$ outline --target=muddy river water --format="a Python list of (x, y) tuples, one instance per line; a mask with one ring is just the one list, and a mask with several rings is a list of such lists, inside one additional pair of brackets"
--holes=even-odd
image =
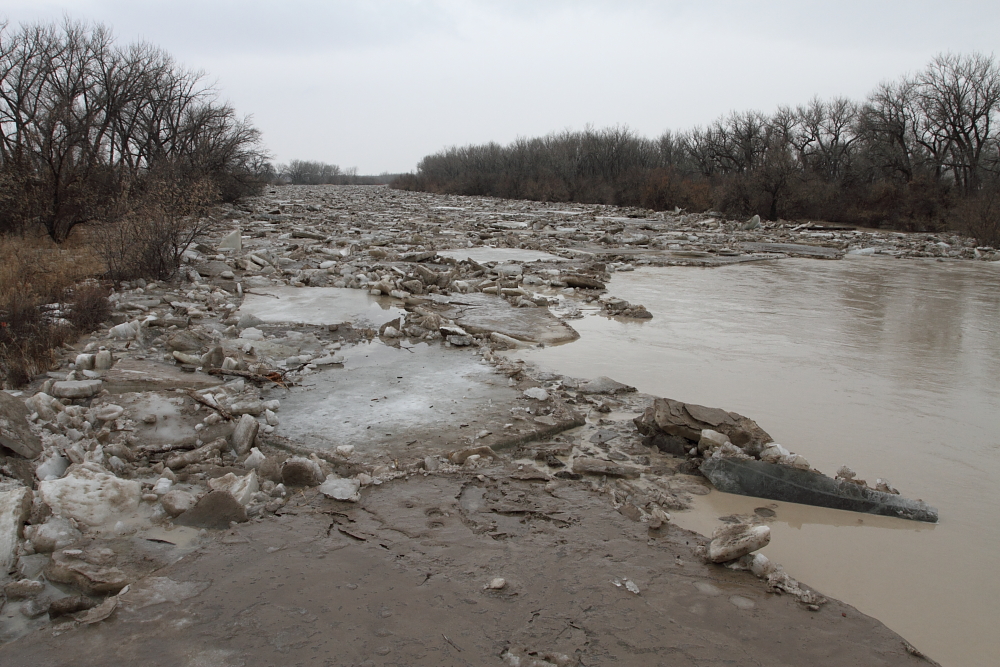
[(717, 268), (647, 268), (615, 275), (608, 292), (647, 307), (655, 318), (644, 322), (613, 320), (594, 312), (572, 323), (583, 337), (571, 344), (520, 353), (523, 358), (547, 369), (579, 377), (610, 376), (651, 394), (723, 408), (752, 417), (779, 442), (829, 475), (846, 463), (871, 483), (885, 477), (906, 496), (922, 499), (941, 510), (937, 525), (766, 501), (716, 492), (696, 499), (695, 509), (674, 514), (676, 523), (709, 535), (722, 515), (750, 513), (765, 505), (776, 509), (771, 543), (763, 552), (809, 585), (879, 619), (944, 666), (995, 666), (1000, 655), (1000, 519), (1000, 264), (850, 258), (843, 261), (781, 260)]

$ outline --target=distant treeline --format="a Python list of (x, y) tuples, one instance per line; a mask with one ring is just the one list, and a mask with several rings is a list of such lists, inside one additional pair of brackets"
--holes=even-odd
[(330, 184), (337, 185), (378, 185), (389, 184), (399, 177), (399, 174), (359, 175), (355, 167), (343, 169), (337, 165), (314, 161), (293, 160), (285, 164), (279, 164), (270, 169), (268, 181), (275, 184), (312, 185)]
[(880, 85), (863, 101), (814, 99), (801, 107), (781, 107), (769, 115), (756, 111), (733, 112), (707, 125), (647, 140), (626, 128), (561, 132), (538, 138), (521, 138), (506, 146), (495, 143), (450, 148), (422, 159), (415, 174), (403, 175), (393, 183), (398, 188), (443, 193), (635, 206), (656, 209), (720, 210), (735, 216), (758, 214), (769, 219), (815, 219), (911, 230), (962, 229), (993, 245), (1000, 243), (1000, 69), (992, 56), (940, 54), (920, 73)]

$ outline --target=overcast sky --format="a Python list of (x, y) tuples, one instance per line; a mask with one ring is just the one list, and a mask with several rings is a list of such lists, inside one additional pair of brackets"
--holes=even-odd
[(981, 51), (1000, 55), (1000, 2), (955, 0), (717, 1), (668, 2), (577, 0), (440, 1), (234, 0), (3, 0), (0, 11), (11, 23), (60, 20), (62, 15), (109, 24), (121, 42), (144, 40), (163, 47), (186, 66), (205, 70), (222, 95), (242, 113), (251, 114), (275, 160), (306, 159), (357, 167), (361, 173), (411, 171), (423, 156), (451, 145), (509, 140), (587, 126), (625, 125), (646, 136), (706, 123), (731, 110), (756, 109), (767, 112), (782, 104), (799, 105), (815, 95), (861, 98), (879, 82), (921, 69), (936, 53)]

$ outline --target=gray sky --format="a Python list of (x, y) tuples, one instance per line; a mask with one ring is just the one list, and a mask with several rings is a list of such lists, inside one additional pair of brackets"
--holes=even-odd
[(205, 70), (222, 95), (242, 113), (251, 114), (277, 162), (300, 158), (357, 167), (361, 173), (413, 170), (421, 157), (447, 146), (514, 139), (568, 129), (625, 125), (646, 136), (706, 123), (731, 110), (756, 109), (770, 113), (777, 105), (806, 103), (813, 95), (861, 98), (878, 82), (921, 69), (933, 55), (944, 51), (1000, 53), (1000, 2), (955, 0), (727, 1), (666, 2), (578, 0), (439, 1), (233, 0), (4, 0), (0, 13), (12, 23), (69, 17), (108, 23), (122, 43), (142, 39), (162, 47), (187, 66)]

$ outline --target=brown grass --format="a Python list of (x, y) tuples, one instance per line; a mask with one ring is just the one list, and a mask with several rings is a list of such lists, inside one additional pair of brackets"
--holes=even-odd
[[(0, 366), (0, 380), (6, 387), (16, 387), (27, 383), (33, 375), (48, 370), (53, 360), (52, 350), (82, 332), (92, 330), (109, 316), (107, 292), (94, 278), (104, 273), (105, 267), (94, 247), (90, 231), (78, 228), (71, 239), (61, 245), (55, 245), (47, 236), (40, 233), (0, 237)], [(69, 304), (63, 321), (57, 320), (41, 306), (56, 302)]]
[(83, 280), (102, 275), (105, 271), (105, 266), (93, 243), (93, 230), (77, 227), (68, 241), (58, 246), (45, 234), (40, 232), (0, 237), (0, 303), (5, 303), (14, 295), (41, 299), (49, 302), (59, 300), (67, 288)]

